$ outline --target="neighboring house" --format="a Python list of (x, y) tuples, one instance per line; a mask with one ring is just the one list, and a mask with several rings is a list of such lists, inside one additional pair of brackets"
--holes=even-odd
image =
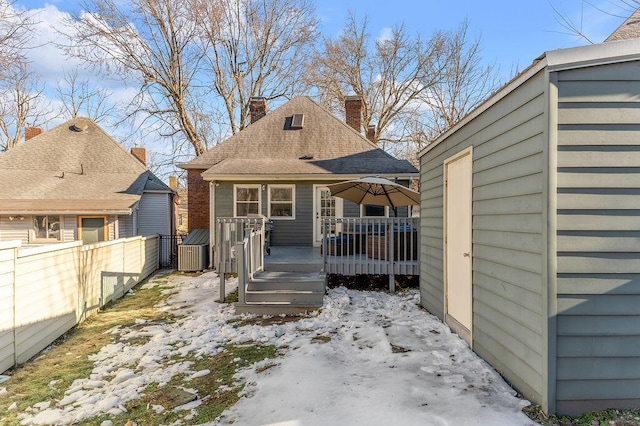
[(83, 240), (84, 244), (138, 235), (175, 234), (174, 203), (174, 191), (148, 170), (145, 164), (146, 154), (144, 148), (133, 148), (131, 155), (89, 118), (75, 118), (44, 133), (39, 129), (29, 128), (25, 133), (25, 142), (0, 155), (0, 240), (20, 240), (24, 244), (45, 244), (79, 240)]
[(420, 153), (421, 181), (421, 262), (420, 281), (422, 305), (446, 322), (525, 396), (552, 413), (573, 414), (612, 407), (640, 407), (640, 41), (626, 40), (547, 52), (507, 85)]
[[(308, 246), (319, 245), (321, 238), (321, 218), (334, 217), (389, 216), (389, 209), (375, 206), (363, 206), (331, 197), (326, 184), (373, 175), (397, 180), (407, 185), (419, 172), (407, 161), (394, 158), (361, 134), (361, 98), (356, 96), (346, 97), (346, 123), (337, 119), (326, 110), (307, 97), (297, 97), (268, 114), (265, 98), (252, 98), (250, 102), (251, 124), (237, 134), (187, 163), (178, 165), (188, 171), (189, 229), (208, 228), (220, 217), (244, 217), (251, 214), (262, 214), (275, 222), (271, 235), (271, 245)], [(369, 128), (367, 136), (375, 140), (375, 128)], [(407, 216), (408, 208), (400, 208), (399, 215)]]

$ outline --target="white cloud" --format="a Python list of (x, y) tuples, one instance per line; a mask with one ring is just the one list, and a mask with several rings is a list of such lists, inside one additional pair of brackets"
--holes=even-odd
[(393, 29), (390, 27), (384, 27), (380, 32), (377, 38), (377, 40), (381, 42), (384, 41), (388, 41), (392, 39), (393, 35)]

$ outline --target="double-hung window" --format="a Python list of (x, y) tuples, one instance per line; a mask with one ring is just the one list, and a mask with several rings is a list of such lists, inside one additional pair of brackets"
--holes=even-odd
[(268, 200), (268, 212), (270, 218), (283, 219), (295, 219), (295, 185), (281, 185), (269, 185)]
[(257, 214), (261, 213), (260, 209), (261, 201), (260, 194), (261, 190), (260, 185), (234, 185), (234, 217), (246, 217), (250, 214)]

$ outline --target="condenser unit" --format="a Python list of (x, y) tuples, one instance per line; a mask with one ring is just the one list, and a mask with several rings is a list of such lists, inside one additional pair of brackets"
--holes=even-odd
[(209, 245), (209, 229), (196, 229), (189, 234), (178, 247), (178, 271), (201, 271), (206, 269), (208, 265)]

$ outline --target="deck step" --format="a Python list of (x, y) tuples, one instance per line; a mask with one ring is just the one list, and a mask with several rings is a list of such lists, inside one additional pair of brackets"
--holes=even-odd
[(324, 294), (324, 291), (285, 290), (264, 290), (260, 291), (246, 291), (246, 302), (249, 303), (255, 302), (274, 303), (307, 304), (322, 306)]
[(263, 272), (255, 275), (253, 279), (248, 283), (248, 291), (272, 291), (276, 290), (307, 291), (319, 291), (324, 292), (326, 279), (326, 274), (315, 272), (298, 273), (292, 272)]
[(323, 263), (295, 263), (287, 261), (271, 261), (265, 260), (265, 271), (282, 272), (318, 272), (322, 271), (323, 267)]
[(260, 315), (298, 315), (307, 313), (318, 310), (323, 307), (320, 305), (296, 304), (284, 303), (244, 303), (246, 304), (235, 303), (235, 310), (237, 314), (241, 314), (246, 313)]

